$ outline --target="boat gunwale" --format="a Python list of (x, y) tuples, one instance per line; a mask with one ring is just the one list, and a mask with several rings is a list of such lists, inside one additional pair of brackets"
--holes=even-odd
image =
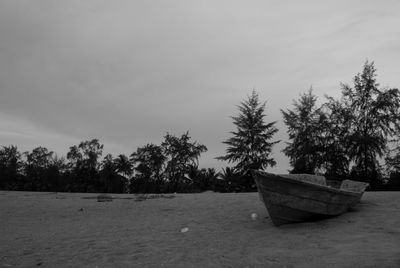
[[(284, 177), (277, 174), (269, 173), (262, 171), (257, 170), (253, 170), (252, 172), (259, 176), (267, 179), (271, 179), (267, 176), (272, 175), (271, 177), (279, 178), (279, 180), (282, 180), (291, 183), (302, 185), (311, 186), (315, 188), (323, 189), (325, 191), (342, 194), (354, 196), (359, 196), (365, 192), (363, 191), (359, 191), (359, 192), (342, 189), (332, 187), (327, 185), (323, 185), (315, 183), (308, 182), (294, 179)], [(313, 174), (309, 174), (307, 175), (311, 175)], [(267, 174), (265, 175), (262, 174)]]
[[(309, 197), (304, 197), (293, 195), (286, 194), (282, 194), (282, 193), (278, 191), (274, 191), (269, 189), (265, 191), (276, 194), (279, 194), (286, 197), (288, 196), (305, 200), (309, 200), (310, 201), (324, 204), (329, 205), (343, 205), (342, 203), (328, 202), (320, 199)], [(304, 211), (306, 211), (305, 209)], [(358, 198), (358, 195), (357, 196)]]

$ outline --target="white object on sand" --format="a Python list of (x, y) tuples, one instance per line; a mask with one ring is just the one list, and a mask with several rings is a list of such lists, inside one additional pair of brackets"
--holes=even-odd
[(180, 230), (182, 231), (180, 232), (185, 233), (189, 231), (189, 228), (185, 227)]
[(251, 216), (252, 220), (256, 220), (258, 216), (256, 213), (252, 213)]

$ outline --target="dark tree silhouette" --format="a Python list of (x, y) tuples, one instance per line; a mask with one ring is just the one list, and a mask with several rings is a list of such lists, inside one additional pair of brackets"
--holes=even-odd
[(123, 176), (128, 179), (132, 174), (133, 172), (133, 165), (129, 158), (125, 155), (124, 154), (120, 154), (117, 158), (114, 159), (114, 163), (116, 167), (116, 171)]
[(347, 107), (343, 105), (340, 101), (336, 100), (331, 97), (327, 97), (327, 102), (322, 107), (323, 111), (326, 115), (325, 118), (321, 117), (320, 123), (323, 130), (321, 134), (322, 141), (322, 145), (320, 153), (321, 155), (322, 168), (325, 172), (326, 176), (338, 178), (346, 178), (349, 173), (349, 168), (350, 160), (348, 156), (348, 149), (346, 143), (346, 138), (351, 125), (350, 119), (352, 111)]
[(274, 126), (276, 122), (265, 123), (264, 119), (265, 115), (265, 109), (266, 103), (260, 103), (258, 95), (254, 89), (249, 97), (238, 105), (239, 115), (232, 118), (237, 131), (231, 131), (232, 137), (223, 142), (228, 146), (225, 156), (217, 157), (217, 159), (227, 161), (230, 163), (235, 163), (235, 170), (243, 174), (244, 174), (250, 169), (265, 169), (269, 166), (273, 167), (276, 163), (275, 161), (271, 156), (272, 146), (280, 141), (271, 142), (272, 136), (279, 130)]
[(26, 157), (26, 162), (24, 165), (24, 169), (27, 183), (24, 187), (24, 189), (32, 191), (48, 191), (52, 190), (52, 179), (57, 179), (49, 177), (52, 175), (49, 171), (52, 164), (53, 152), (44, 147), (38, 147), (29, 152), (25, 152), (24, 154)]
[(400, 119), (400, 94), (398, 89), (380, 89), (379, 85), (376, 81), (376, 70), (374, 66), (374, 62), (369, 63), (368, 60), (364, 65), (363, 71), (355, 76), (353, 88), (346, 84), (342, 84), (342, 101), (346, 107), (351, 110), (350, 126), (347, 138), (347, 142), (349, 157), (354, 163), (352, 170), (352, 174), (360, 180), (371, 182), (378, 180), (381, 176), (380, 166), (378, 161), (378, 157), (383, 157), (387, 147), (388, 137), (395, 135), (399, 125)]
[(387, 189), (396, 190), (400, 190), (400, 139), (399, 141), (400, 135), (396, 138), (396, 139), (392, 141), (392, 149), (388, 150), (385, 157), (386, 168), (387, 178), (387, 183), (386, 187)]
[(290, 172), (293, 173), (305, 173), (314, 174), (321, 165), (321, 156), (323, 129), (323, 123), (326, 118), (320, 107), (316, 106), (317, 97), (312, 92), (311, 87), (308, 92), (301, 95), (299, 100), (294, 102), (294, 110), (281, 110), (284, 118), (284, 121), (288, 128), (288, 134), (291, 141), (287, 143), (287, 147), (282, 151), (290, 158), (290, 163), (293, 168)]
[(0, 150), (0, 189), (7, 190), (19, 190), (22, 188), (18, 185), (21, 177), (21, 170), (22, 164), (21, 154), (18, 150), (16, 146), (10, 145), (12, 146), (3, 146)]
[(393, 148), (387, 151), (385, 159), (386, 164), (388, 173), (400, 173), (400, 141), (396, 140), (397, 141), (393, 141)]
[(243, 176), (241, 172), (236, 171), (233, 167), (227, 167), (222, 169), (221, 177), (225, 183), (225, 190), (229, 192), (240, 192), (247, 191), (251, 190), (251, 184), (249, 189), (249, 183), (246, 183), (246, 180), (247, 176)]
[(46, 173), (45, 177), (49, 188), (48, 191), (55, 191), (60, 192), (69, 190), (68, 189), (68, 184), (69, 180), (66, 161), (64, 157), (59, 157), (55, 154), (52, 154), (49, 165), (46, 170), (45, 173)]
[(179, 189), (180, 184), (185, 181), (185, 175), (189, 170), (191, 166), (198, 166), (198, 159), (202, 153), (207, 151), (207, 147), (205, 145), (199, 144), (195, 141), (196, 142), (190, 142), (191, 137), (189, 136), (189, 132), (186, 132), (180, 137), (175, 136), (168, 133), (164, 136), (164, 140), (161, 145), (163, 149), (164, 154), (167, 159), (166, 165), (165, 172), (166, 177), (171, 184), (172, 191), (187, 191), (183, 189)]
[(162, 192), (163, 190), (164, 176), (163, 171), (166, 159), (166, 157), (161, 146), (153, 144), (148, 144), (144, 146), (137, 148), (136, 152), (131, 154), (131, 161), (133, 164), (136, 173), (131, 182), (130, 189), (131, 192)]
[(73, 191), (82, 192), (95, 192), (101, 190), (101, 183), (99, 177), (99, 168), (100, 164), (97, 159), (102, 156), (103, 145), (99, 143), (98, 139), (93, 139), (89, 141), (83, 141), (77, 146), (72, 146), (67, 154), (67, 158), (69, 161), (70, 166), (72, 175), (75, 181), (72, 183)]
[[(128, 181), (130, 179), (120, 174), (119, 170), (121, 166), (121, 159), (126, 160), (126, 156), (122, 155), (114, 159), (111, 154), (107, 154), (104, 158), (101, 164), (100, 177), (100, 181), (101, 183), (98, 188), (100, 192), (113, 193), (124, 193), (128, 192)], [(128, 169), (128, 164), (124, 162), (124, 167), (127, 173), (132, 173)]]
[(210, 190), (216, 191), (218, 177), (219, 175), (214, 168), (204, 168), (200, 169), (199, 170), (197, 166), (190, 166), (188, 171), (187, 174), (188, 180), (189, 178), (191, 182), (193, 187), (192, 191), (196, 192), (200, 192)]

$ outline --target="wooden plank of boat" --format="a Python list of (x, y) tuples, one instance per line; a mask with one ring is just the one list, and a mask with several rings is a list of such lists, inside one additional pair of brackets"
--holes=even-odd
[(255, 180), (260, 196), (266, 207), (273, 223), (277, 226), (287, 223), (311, 220), (342, 214), (359, 202), (365, 189), (369, 185), (366, 183), (346, 180), (341, 183), (340, 188), (333, 187), (326, 184), (326, 179), (322, 176), (303, 174), (291, 174), (279, 175), (253, 170), (252, 174)]

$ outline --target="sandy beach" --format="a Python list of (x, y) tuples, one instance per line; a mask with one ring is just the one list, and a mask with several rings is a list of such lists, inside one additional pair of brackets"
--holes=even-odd
[[(267, 212), (256, 193), (231, 193), (225, 194), (209, 192), (200, 194), (130, 195), (113, 195), (113, 202), (97, 202), (97, 194), (16, 192), (0, 191), (0, 267), (198, 267), (400, 267), (400, 192), (367, 192), (358, 206), (352, 211), (337, 217), (317, 222), (285, 225), (278, 228), (272, 225)], [(251, 217), (252, 213), (258, 214), (256, 218)]]

